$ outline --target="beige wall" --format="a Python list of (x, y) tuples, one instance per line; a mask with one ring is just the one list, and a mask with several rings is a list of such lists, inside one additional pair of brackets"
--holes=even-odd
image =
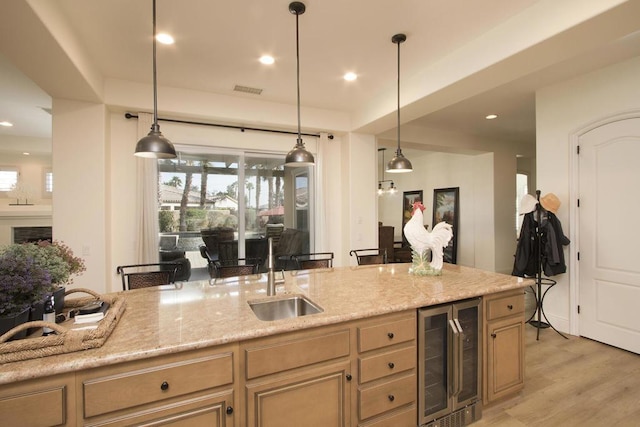
[(572, 241), (565, 253), (569, 268), (566, 274), (554, 276), (558, 283), (549, 293), (545, 300), (545, 313), (556, 328), (576, 334), (578, 330), (576, 311), (578, 284), (574, 283), (576, 264), (574, 260), (578, 239), (575, 221), (575, 200), (571, 200), (571, 196), (576, 196), (578, 189), (574, 182), (576, 172), (576, 157), (571, 145), (571, 136), (591, 123), (621, 113), (640, 109), (640, 85), (637, 80), (640, 73), (640, 57), (542, 89), (537, 92), (536, 101), (537, 129), (537, 182), (542, 194), (553, 192), (559, 197), (562, 203), (557, 215), (563, 226), (563, 231)]

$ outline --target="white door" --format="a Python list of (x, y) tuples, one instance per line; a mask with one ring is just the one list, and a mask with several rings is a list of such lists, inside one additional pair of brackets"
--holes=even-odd
[(640, 318), (637, 313), (640, 305), (640, 118), (631, 118), (610, 123), (588, 132), (580, 138), (579, 171), (579, 192), (580, 196), (579, 219), (579, 302), (580, 306), (579, 329), (580, 335), (640, 354)]

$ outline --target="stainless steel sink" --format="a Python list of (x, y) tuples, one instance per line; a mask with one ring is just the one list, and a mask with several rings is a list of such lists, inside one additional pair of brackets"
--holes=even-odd
[(305, 297), (298, 295), (294, 295), (289, 297), (269, 300), (264, 300), (249, 302), (251, 308), (259, 320), (268, 321), (299, 317), (323, 312), (323, 309)]

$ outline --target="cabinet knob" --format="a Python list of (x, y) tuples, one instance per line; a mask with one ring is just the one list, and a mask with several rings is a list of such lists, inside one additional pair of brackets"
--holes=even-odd
[(507, 305), (508, 309), (511, 310), (513, 309), (513, 305)]
[(161, 385), (160, 389), (164, 391), (168, 390), (169, 386), (168, 382), (164, 381)]
[(352, 379), (352, 375), (350, 374), (346, 374), (346, 377), (345, 377), (347, 381), (351, 381)]
[(388, 395), (388, 397), (389, 401), (393, 402), (395, 399), (394, 395)]
[(491, 336), (492, 338), (496, 338), (497, 335), (494, 333), (492, 333)]
[(389, 339), (393, 339), (394, 338), (394, 334), (393, 332), (389, 332), (387, 335)]
[(393, 362), (389, 362), (388, 365), (390, 369), (394, 369), (395, 365)]
[(229, 415), (233, 414), (234, 410), (233, 407), (229, 406), (226, 409), (226, 414)]

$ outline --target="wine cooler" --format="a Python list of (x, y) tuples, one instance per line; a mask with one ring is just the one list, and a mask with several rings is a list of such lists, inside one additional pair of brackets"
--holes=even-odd
[(467, 425), (481, 418), (482, 405), (481, 390), (481, 348), (482, 344), (481, 333), (481, 300), (477, 298), (444, 305), (432, 307), (419, 310), (418, 338), (419, 352), (419, 424), (423, 427), (459, 427)]

